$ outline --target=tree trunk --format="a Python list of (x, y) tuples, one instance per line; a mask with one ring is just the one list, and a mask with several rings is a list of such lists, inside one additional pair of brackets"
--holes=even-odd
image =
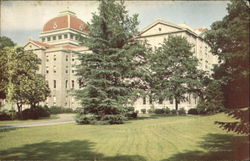
[(18, 115), (19, 119), (23, 119), (22, 114), (22, 104), (18, 103), (17, 102), (18, 112), (19, 117)]
[(175, 105), (176, 113), (177, 117), (179, 114), (178, 107), (178, 103), (179, 103), (177, 99), (175, 97)]

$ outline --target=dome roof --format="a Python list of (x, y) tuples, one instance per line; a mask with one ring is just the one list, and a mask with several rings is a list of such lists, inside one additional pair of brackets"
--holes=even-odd
[(56, 30), (60, 29), (69, 28), (74, 29), (78, 31), (86, 33), (88, 32), (87, 28), (87, 24), (75, 16), (75, 13), (68, 10), (66, 11), (62, 11), (59, 16), (54, 18), (50, 20), (45, 24), (43, 28), (43, 32), (47, 32)]

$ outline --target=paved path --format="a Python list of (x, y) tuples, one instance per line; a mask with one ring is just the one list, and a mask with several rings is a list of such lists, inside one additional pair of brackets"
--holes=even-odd
[(71, 123), (75, 122), (74, 119), (75, 114), (59, 114), (59, 119), (44, 120), (31, 122), (22, 123), (6, 124), (2, 124), (0, 125), (0, 129), (9, 128), (14, 128), (27, 127), (42, 126), (55, 125), (67, 123)]

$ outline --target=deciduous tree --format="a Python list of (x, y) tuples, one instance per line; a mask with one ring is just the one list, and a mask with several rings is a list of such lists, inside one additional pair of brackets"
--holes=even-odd
[(178, 116), (178, 105), (181, 101), (185, 101), (187, 98), (186, 94), (193, 92), (198, 91), (198, 89), (202, 87), (202, 82), (198, 79), (202, 78), (203, 71), (198, 70), (198, 59), (194, 56), (192, 52), (191, 53), (192, 45), (184, 37), (178, 36), (171, 36), (167, 39), (165, 39), (163, 43), (156, 49), (154, 54), (151, 57), (150, 62), (151, 66), (150, 68), (152, 72), (152, 77), (151, 75), (153, 81), (151, 89), (154, 94), (157, 98), (164, 99), (175, 99), (175, 107)]

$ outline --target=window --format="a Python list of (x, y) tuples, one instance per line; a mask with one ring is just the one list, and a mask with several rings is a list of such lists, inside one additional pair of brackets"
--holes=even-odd
[(173, 99), (170, 99), (170, 104), (173, 104)]
[(146, 97), (144, 95), (143, 99), (143, 103), (145, 106), (146, 102)]
[(56, 55), (54, 55), (54, 61), (56, 61)]
[(42, 38), (42, 42), (46, 41), (45, 40), (45, 38)]
[(72, 88), (74, 88), (74, 80), (72, 80)]
[(54, 64), (53, 68), (53, 72), (56, 73), (56, 66)]
[(74, 70), (72, 70), (72, 73), (74, 73)]
[(70, 34), (70, 39), (73, 39), (74, 35), (72, 34)]
[(79, 81), (78, 84), (79, 82), (79, 87), (82, 87), (83, 85), (83, 83), (80, 79)]
[(72, 62), (73, 61), (76, 59), (72, 58)]
[(56, 36), (53, 36), (53, 40), (56, 40)]
[(62, 39), (62, 35), (59, 35), (58, 38), (59, 40)]
[(52, 39), (49, 37), (47, 37), (47, 41), (50, 41)]
[(49, 70), (47, 68), (46, 71), (47, 75), (49, 72)]
[(161, 31), (161, 28), (158, 28), (159, 31)]
[(53, 81), (54, 85), (54, 88), (56, 88), (56, 80)]
[(68, 80), (66, 80), (65, 83), (65, 87), (67, 90), (68, 86)]
[(152, 101), (152, 96), (150, 96), (149, 99), (149, 103), (152, 104), (153, 100)]
[(68, 70), (64, 71), (67, 73), (68, 73)]
[(68, 61), (68, 55), (66, 55), (66, 61)]
[(64, 39), (67, 39), (68, 37), (68, 35), (66, 34), (64, 34)]
[(163, 98), (159, 98), (159, 104), (163, 104)]

